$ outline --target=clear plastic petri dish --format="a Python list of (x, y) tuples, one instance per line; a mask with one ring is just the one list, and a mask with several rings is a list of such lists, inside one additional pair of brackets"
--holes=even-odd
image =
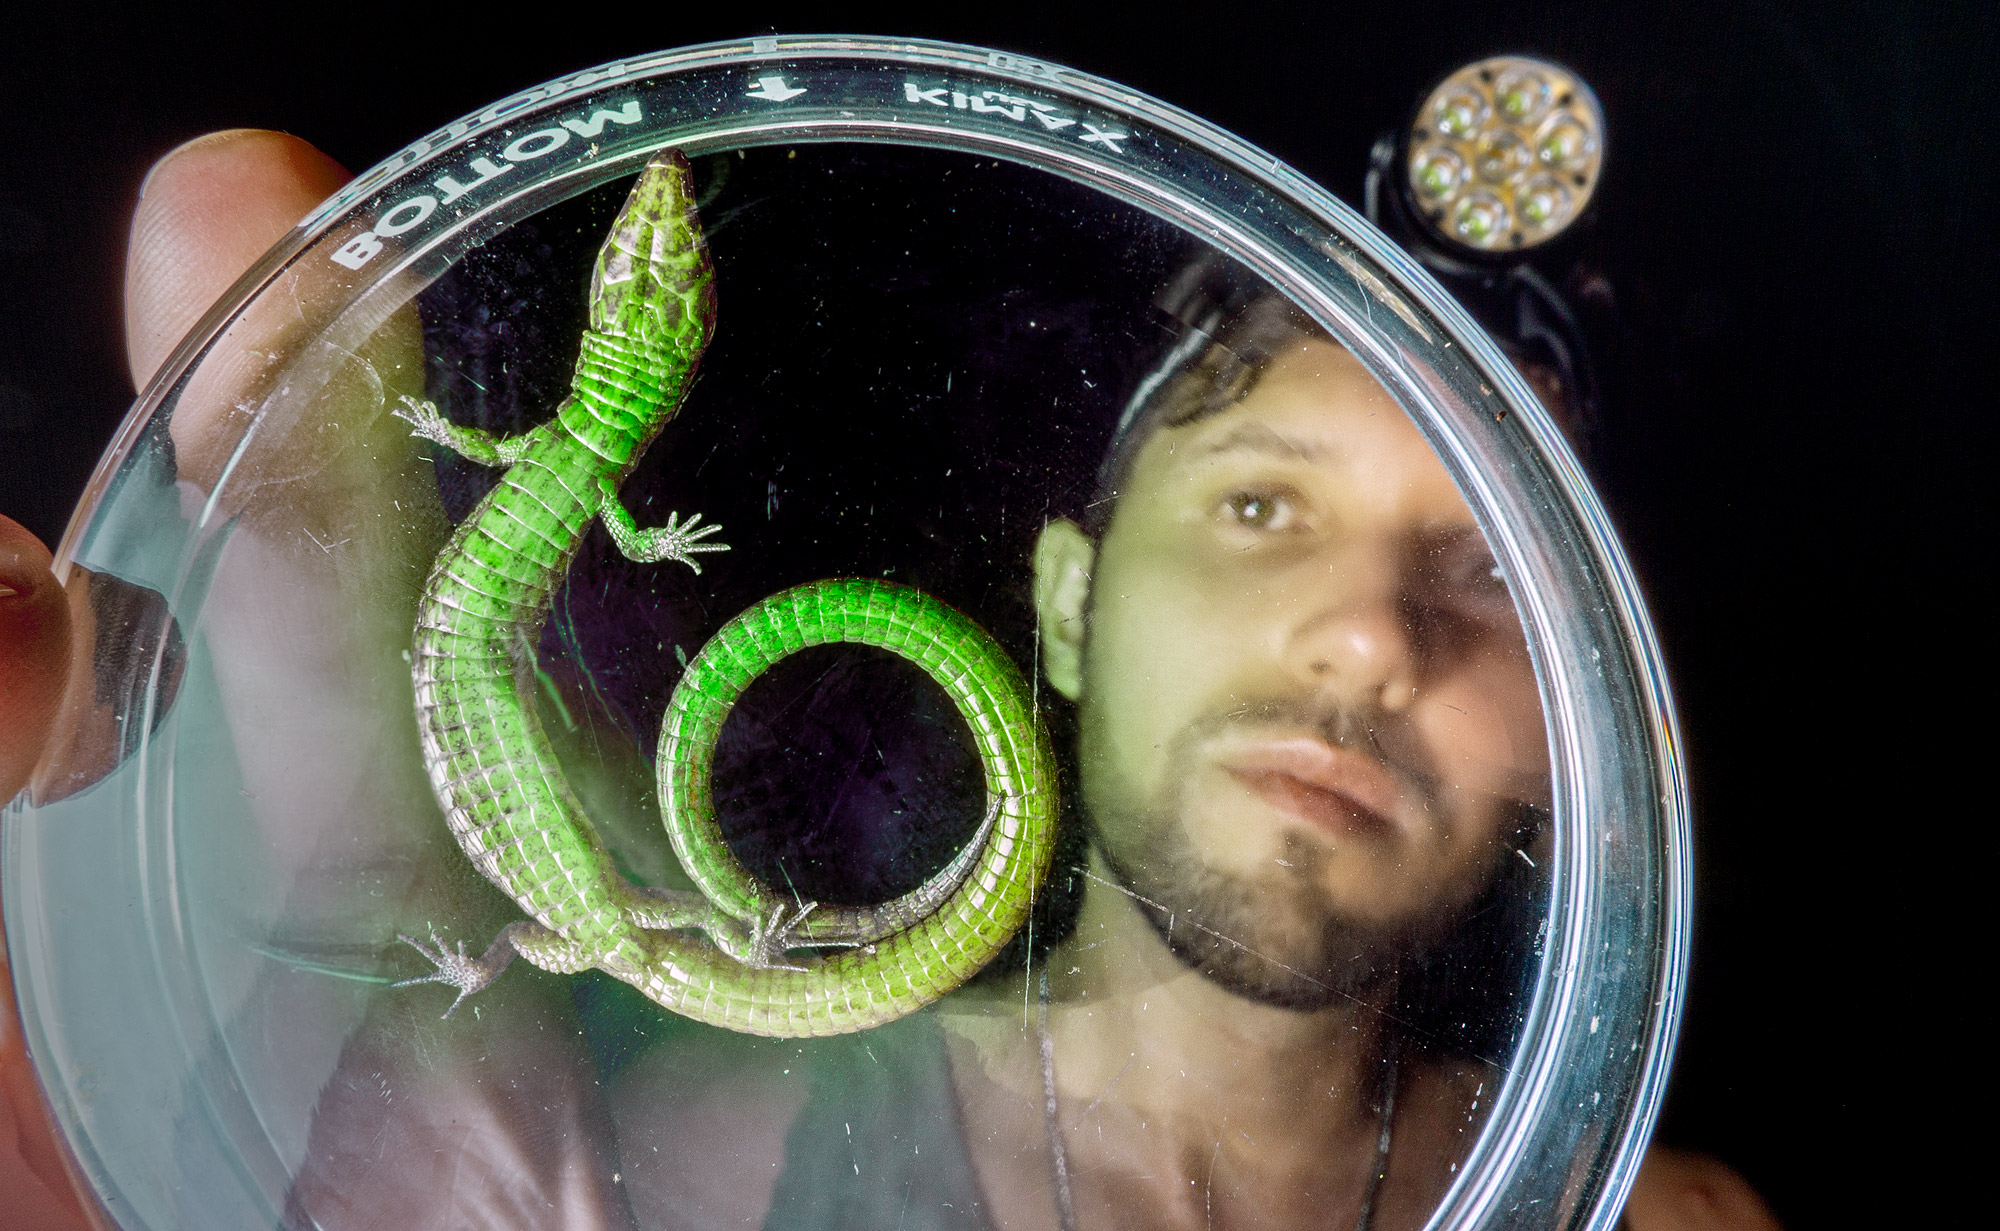
[[(117, 768), (13, 804), (4, 829), (6, 932), (31, 1054), (81, 1174), (121, 1227), (411, 1224), (449, 1216), (489, 1225), (1108, 1226), (1178, 1215), (1310, 1210), (1339, 1226), (1609, 1226), (1655, 1115), (1680, 1010), (1688, 927), (1686, 797), (1662, 663), (1627, 564), (1557, 422), (1468, 316), (1359, 216), (1267, 155), (1175, 108), (1069, 69), (969, 47), (861, 38), (762, 38), (633, 58), (520, 92), (412, 144), (318, 208), (192, 333), (124, 424), (58, 554), (104, 586), (96, 704), (64, 738), (110, 745)], [(513, 926), (529, 956), (468, 997), (420, 979)], [(671, 209), (637, 242), (627, 194), (665, 150), (700, 222)], [(597, 346), (618, 302), (635, 303), (707, 348)], [(717, 685), (715, 637), (760, 639), (769, 652)], [(950, 930), (869, 907), (979, 903)], [(809, 606), (770, 616), (766, 597), (830, 579)], [(712, 804), (714, 825), (663, 833), (668, 815)], [(678, 272), (626, 290), (653, 255)]]

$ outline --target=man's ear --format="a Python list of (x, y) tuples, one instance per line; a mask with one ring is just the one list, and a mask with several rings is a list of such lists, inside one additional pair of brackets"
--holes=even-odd
[(1076, 523), (1062, 518), (1046, 524), (1037, 542), (1034, 559), (1036, 608), (1039, 620), (1041, 668), (1053, 687), (1073, 702), (1082, 699), (1081, 663), (1085, 633), (1085, 622), (1096, 544)]

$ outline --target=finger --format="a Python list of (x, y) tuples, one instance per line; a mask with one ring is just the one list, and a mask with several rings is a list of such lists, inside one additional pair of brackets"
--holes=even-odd
[(68, 598), (51, 569), (51, 553), (37, 538), (13, 520), (0, 515), (0, 804), (14, 797), (28, 781), (53, 728), (69, 668), (71, 625)]
[(1780, 1225), (1771, 1209), (1741, 1175), (1717, 1159), (1692, 1152), (1656, 1145), (1650, 1148), (1626, 1204), (1621, 1222), (1635, 1231), (1780, 1231)]
[(168, 355), (214, 301), (311, 210), (350, 178), (343, 168), (309, 144), (287, 134), (251, 129), (236, 129), (210, 134), (176, 148), (157, 162), (144, 183), (131, 230), (126, 277), (125, 323), (129, 364), (135, 387), (144, 389)]
[[(128, 359), (136, 387), (143, 388), (212, 305), (310, 210), (349, 178), (343, 168), (303, 141), (283, 133), (237, 128), (204, 136), (169, 152), (148, 173), (133, 220), (126, 270), (126, 327)], [(259, 415), (272, 416), (262, 402), (284, 359), (311, 325), (298, 310), (313, 298), (310, 286), (294, 285), (251, 304), (204, 356), (175, 400), (169, 426), (181, 478), (211, 492)], [(265, 480), (315, 468), (288, 458), (248, 458), (254, 479), (240, 486), (253, 492)], [(279, 501), (299, 506), (299, 492), (288, 492)], [(262, 439), (284, 438), (290, 433), (266, 431)]]
[[(418, 456), (406, 428), (389, 413), (398, 393), (421, 393), (421, 327), (412, 307), (373, 321), (349, 312), (350, 291), (327, 262), (304, 260), (283, 270), (229, 322), (174, 394), (169, 424), (179, 476), (206, 494), (215, 493), (225, 473), (234, 477), (209, 516), (247, 516), (304, 547), (349, 539), (354, 510), (361, 504), (395, 507)], [(303, 141), (282, 133), (240, 128), (199, 138), (167, 154), (148, 175), (132, 225), (126, 279), (127, 354), (135, 383), (144, 387), (216, 302), (306, 215), (349, 178), (339, 165)]]
[(64, 1167), (62, 1151), (42, 1101), (15, 1012), (7, 963), (0, 957), (0, 1192), (6, 1195), (5, 1211), (0, 1211), (0, 1226), (36, 1228), (40, 1231), (85, 1231), (94, 1224), (84, 1215), (83, 1200), (72, 1188)]
[[(432, 796), (414, 723), (409, 647), (418, 592), (445, 529), (432, 468), (392, 410), (401, 395), (422, 394), (422, 334), (414, 303), (380, 292), (358, 296), (344, 269), (310, 255), (286, 266), (233, 316), (162, 399), (186, 524), (162, 529), (186, 539), (157, 546), (207, 559), (199, 610), (176, 610), (198, 633), (207, 682), (218, 699), (245, 815), (212, 822), (251, 828), (236, 843), (257, 853), (271, 896), (239, 904), (238, 926), (277, 938), (301, 954), (363, 951), (438, 918), (484, 925), (495, 895), (454, 847)], [(277, 133), (242, 130), (208, 137), (167, 155), (149, 177), (132, 229), (127, 285), (128, 343), (135, 380), (149, 380), (211, 308), (346, 177), (339, 167), (304, 143)], [(313, 996), (272, 996), (243, 1011), (251, 1033), (329, 1048), (351, 1027), (352, 998), (331, 1009)]]
[[(0, 515), (0, 805), (12, 798), (27, 784), (54, 727), (70, 665), (69, 598), (51, 570), (51, 554), (37, 538), (11, 519)], [(87, 1226), (80, 1206), (67, 1181), (52, 1126), (42, 1108), (16, 1013), (4, 951), (0, 951), (0, 1191), (10, 1194), (9, 1211), (19, 1225), (67, 1229)]]

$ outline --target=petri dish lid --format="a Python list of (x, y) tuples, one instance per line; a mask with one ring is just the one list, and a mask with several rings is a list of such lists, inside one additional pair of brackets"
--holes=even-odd
[[(1256, 148), (1163, 102), (1067, 68), (982, 49), (908, 40), (774, 36), (635, 57), (532, 87), (435, 131), (359, 177), (315, 211), (203, 320), (144, 394), (101, 464), (58, 559), (156, 590), (189, 648), (182, 696), (168, 636), (107, 695), (129, 754), (116, 774), (65, 800), (15, 803), (7, 816), (3, 902), (17, 988), (37, 1069), (82, 1173), (121, 1226), (266, 1226), (285, 1218), (344, 1034), (280, 1063), (281, 1047), (249, 1060), (240, 1033), (264, 1004), (314, 1005), (351, 1026), (388, 980), (360, 955), (241, 925), (344, 910), (217, 854), (229, 832), (277, 843), (257, 822), (259, 783), (325, 801), (310, 760), (259, 774), (228, 712), (230, 687), (256, 689), (213, 646), (253, 634), (229, 622), (232, 541), (332, 554), (344, 541), (416, 535), (388, 509), (369, 522), (298, 504), (285, 484), (316, 472), (371, 474), (370, 445), (322, 449), (330, 397), (387, 421), (393, 371), (406, 380), (510, 379), (506, 364), (474, 372), (440, 302), (452, 294), (482, 310), (536, 299), (537, 258), (600, 234), (624, 182), (667, 146), (711, 168), (738, 157), (752, 183), (782, 156), (833, 178), (848, 157), (879, 185), (909, 166), (936, 178), (986, 167), (1036, 233), (1071, 232), (1022, 276), (1099, 259), (1138, 286), (1160, 268), (1120, 257), (1173, 235), (1225, 259), (1238, 281), (1273, 289), (1350, 353), (1406, 414), (1468, 506), (1506, 580), (1531, 658), (1548, 748), (1545, 902), (1480, 1121), (1430, 1216), (1433, 1227), (1609, 1226), (1632, 1179), (1659, 1101), (1681, 1007), (1688, 928), (1687, 807), (1670, 696), (1646, 613), (1613, 531), (1554, 422), (1496, 347), (1424, 271), (1342, 203)], [(192, 399), (239, 398), (237, 446), (209, 457), (172, 436), (173, 419)], [(365, 600), (337, 621), (304, 619), (315, 637), (369, 629), (372, 597), (415, 588), (418, 579), (383, 571), (327, 590)], [(780, 316), (778, 283), (721, 288), (724, 320)], [(377, 896), (416, 892), (394, 843), (355, 878)], [(774, 472), (761, 506), (772, 521), (783, 501), (866, 502), (830, 488), (781, 489)], [(350, 766), (371, 754), (334, 716), (321, 759)], [(462, 516), (477, 492), (452, 494), (450, 465), (438, 471), (447, 514)], [(711, 233), (779, 234), (725, 213), (708, 219)], [(295, 708), (334, 707), (272, 670)], [(987, 211), (989, 249), (1010, 243), (1003, 211)], [(947, 552), (976, 552), (939, 508)], [(279, 339), (245, 371), (243, 338)], [(233, 810), (250, 818), (220, 835), (203, 827)], [(1115, 418), (1122, 396), (1086, 412)]]

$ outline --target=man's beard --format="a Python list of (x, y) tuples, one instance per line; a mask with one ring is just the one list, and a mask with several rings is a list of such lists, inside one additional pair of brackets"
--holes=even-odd
[[(1093, 844), (1123, 888), (1139, 899), (1143, 914), (1179, 959), (1234, 994), (1265, 1004), (1311, 1012), (1341, 1002), (1383, 1003), (1393, 994), (1398, 973), (1423, 955), (1444, 928), (1443, 912), (1423, 912), (1424, 918), (1398, 926), (1345, 918), (1319, 886), (1327, 852), (1305, 844), (1288, 849), (1289, 874), (1260, 880), (1218, 871), (1201, 860), (1182, 821), (1183, 791), (1177, 781), (1164, 798), (1128, 807), (1086, 800)], [(1200, 721), (1181, 733), (1168, 764), (1193, 764), (1195, 748), (1219, 729), (1239, 720), (1306, 720), (1304, 707), (1281, 702)], [(1310, 723), (1331, 742), (1351, 745), (1373, 727), (1350, 716), (1320, 716)], [(1432, 778), (1406, 770), (1399, 774), (1424, 794), (1428, 810), (1446, 807)], [(1107, 841), (1107, 824), (1123, 841)]]
[[(1379, 1003), (1392, 993), (1398, 971), (1421, 952), (1429, 936), (1407, 928), (1388, 928), (1345, 920), (1317, 898), (1310, 885), (1294, 882), (1283, 889), (1216, 871), (1200, 862), (1178, 824), (1170, 820), (1150, 827), (1127, 859), (1095, 835), (1095, 845), (1121, 886), (1141, 900), (1141, 911), (1178, 959), (1232, 993), (1260, 1003), (1310, 1012), (1341, 1002)], [(1308, 882), (1322, 858), (1317, 851), (1300, 851), (1293, 863)]]

